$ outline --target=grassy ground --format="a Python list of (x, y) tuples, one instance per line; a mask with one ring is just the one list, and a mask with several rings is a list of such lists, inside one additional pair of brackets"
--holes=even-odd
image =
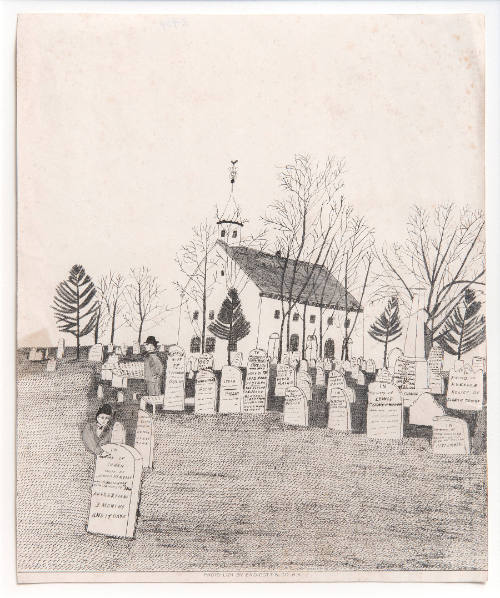
[[(361, 434), (342, 435), (321, 427), (321, 405), (316, 405), (318, 425), (305, 429), (284, 426), (277, 410), (263, 417), (228, 415), (196, 417), (193, 413), (157, 414), (154, 420), (156, 442), (154, 470), (144, 473), (139, 517), (135, 540), (118, 540), (85, 533), (93, 471), (93, 457), (85, 452), (79, 431), (101, 403), (96, 398), (99, 365), (66, 361), (53, 374), (45, 372), (45, 363), (29, 363), (19, 356), (18, 437), (18, 570), (97, 571), (265, 570), (486, 569), (486, 456), (450, 457), (432, 455), (427, 438), (405, 438), (401, 443), (372, 440)], [(134, 426), (138, 405), (130, 402), (131, 390), (124, 404), (116, 405), (118, 419), (128, 427), (127, 443), (133, 444)], [(106, 400), (113, 400), (114, 392), (106, 388)]]

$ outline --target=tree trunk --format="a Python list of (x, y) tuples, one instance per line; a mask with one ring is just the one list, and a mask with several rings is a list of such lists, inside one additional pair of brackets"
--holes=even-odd
[(77, 346), (76, 359), (79, 360), (80, 350), (80, 314), (79, 291), (79, 286), (78, 284), (76, 285), (77, 301), (76, 326), (76, 332)]
[(205, 353), (206, 319), (206, 305), (207, 293), (206, 289), (207, 285), (207, 257), (208, 259), (207, 253), (205, 253), (204, 268), (203, 286), (202, 307), (202, 335), (201, 350), (202, 354)]
[(433, 345), (433, 333), (431, 328), (429, 328), (425, 323), (424, 326), (424, 346), (425, 356), (427, 360), (428, 358)]
[(287, 352), (291, 351), (290, 350), (290, 338), (291, 314), (291, 310), (290, 303), (288, 307), (287, 321), (286, 342)]
[(115, 326), (116, 316), (117, 302), (114, 303), (113, 312), (111, 326), (111, 330), (110, 343), (113, 344), (114, 342)]
[(99, 332), (100, 312), (100, 307), (98, 310), (96, 324), (95, 323), (94, 334), (94, 344), (98, 344)]
[(384, 366), (382, 367), (387, 368), (387, 352), (388, 344), (389, 330), (387, 327), (386, 332), (386, 336), (384, 346), (384, 360), (383, 362)]
[(323, 356), (323, 307), (320, 307), (320, 313), (319, 334), (319, 354), (320, 360)]
[(283, 333), (284, 331), (285, 317), (283, 313), (282, 315), (280, 327), (280, 334), (278, 352), (278, 362), (281, 362), (283, 351)]
[(143, 320), (141, 320), (138, 332), (138, 341), (139, 345), (141, 344), (141, 340), (143, 325)]
[(304, 304), (303, 313), (302, 334), (303, 341), (302, 342), (302, 359), (305, 360), (306, 358), (306, 316), (307, 304)]

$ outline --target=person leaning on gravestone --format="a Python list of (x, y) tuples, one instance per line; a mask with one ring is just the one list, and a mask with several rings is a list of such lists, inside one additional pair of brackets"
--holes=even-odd
[(148, 396), (156, 396), (161, 395), (161, 389), (164, 371), (164, 367), (157, 352), (158, 343), (154, 336), (149, 336), (146, 340), (145, 346), (146, 354), (144, 364), (144, 376), (147, 388), (147, 392)]
[(98, 410), (94, 421), (88, 422), (83, 429), (82, 434), (82, 440), (87, 450), (97, 456), (106, 457), (110, 455), (102, 449), (102, 445), (109, 443), (111, 440), (112, 431), (109, 424), (113, 413), (112, 407), (108, 404), (104, 404)]

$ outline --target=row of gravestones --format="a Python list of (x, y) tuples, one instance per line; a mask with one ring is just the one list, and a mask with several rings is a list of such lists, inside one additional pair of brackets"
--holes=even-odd
[(87, 530), (90, 533), (120, 538), (130, 538), (134, 537), (139, 502), (143, 468), (151, 468), (153, 464), (154, 434), (152, 417), (145, 411), (139, 409), (135, 437), (134, 448), (125, 444), (126, 432), (121, 422), (115, 422), (112, 432), (111, 442), (102, 447), (107, 456), (103, 457), (97, 456), (92, 488)]

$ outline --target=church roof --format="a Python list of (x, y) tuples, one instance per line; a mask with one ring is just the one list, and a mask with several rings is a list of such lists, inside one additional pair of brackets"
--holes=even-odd
[[(345, 289), (323, 266), (315, 266), (309, 262), (289, 260), (287, 264), (284, 257), (243, 246), (230, 246), (219, 240), (218, 242), (258, 288), (261, 296), (280, 300), (283, 294), (286, 299), (292, 288), (292, 300), (302, 304), (307, 300), (307, 305), (332, 309), (344, 309)], [(347, 293), (348, 311), (362, 311), (362, 307), (359, 303), (351, 294)], [(284, 270), (285, 272), (283, 287), (283, 292), (281, 282)], [(297, 265), (294, 279), (294, 273), (295, 263)], [(310, 273), (314, 267), (314, 274)]]

